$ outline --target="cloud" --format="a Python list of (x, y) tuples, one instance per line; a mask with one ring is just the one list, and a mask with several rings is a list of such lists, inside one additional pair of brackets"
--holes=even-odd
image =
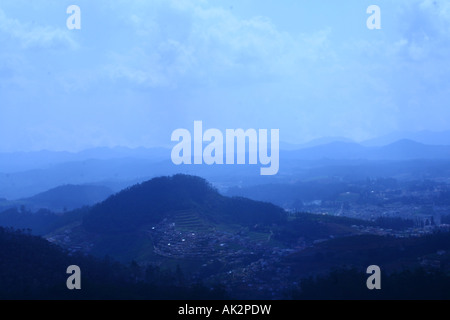
[(111, 52), (109, 62), (104, 69), (109, 69), (109, 77), (113, 79), (127, 79), (139, 85), (156, 86), (176, 85), (184, 81), (213, 82), (237, 78), (258, 81), (272, 77), (292, 75), (301, 70), (305, 64), (318, 63), (330, 58), (332, 52), (328, 38), (331, 32), (329, 28), (315, 33), (294, 35), (281, 31), (266, 17), (237, 18), (231, 11), (216, 7), (205, 1), (165, 1), (167, 2), (148, 5), (139, 2), (140, 10), (135, 8), (122, 18), (132, 28), (133, 46), (127, 51), (119, 53)]
[(54, 28), (47, 26), (35, 26), (30, 23), (23, 23), (16, 19), (8, 18), (4, 11), (0, 7), (0, 32), (5, 34), (15, 40), (17, 40), (24, 49), (39, 47), (47, 49), (50, 48), (70, 48), (72, 49), (77, 47), (77, 43), (70, 35), (68, 31), (60, 28)]
[[(71, 31), (65, 29), (66, 7), (56, 0), (39, 0), (26, 10), (26, 0), (5, 2), (0, 11), (0, 85), (1, 107), (0, 128), (9, 136), (22, 131), (24, 139), (28, 136), (50, 149), (51, 144), (85, 146), (94, 141), (107, 144), (122, 143), (165, 144), (172, 128), (191, 125), (193, 120), (203, 119), (208, 125), (219, 128), (244, 127), (281, 128), (284, 137), (296, 142), (326, 135), (341, 135), (357, 138), (366, 138), (398, 129), (411, 130), (424, 128), (438, 130), (448, 129), (448, 110), (450, 58), (450, 2), (443, 0), (378, 0), (382, 11), (382, 30), (370, 31), (365, 27), (366, 12), (364, 6), (359, 15), (347, 8), (361, 6), (358, 0), (349, 1), (345, 10), (336, 6), (317, 8), (315, 4), (296, 4), (296, 8), (304, 11), (299, 19), (290, 4), (282, 5), (255, 1), (229, 9), (225, 1), (157, 0), (77, 1), (82, 10), (83, 30)], [(39, 128), (33, 133), (27, 128)], [(17, 139), (12, 138), (11, 149)]]

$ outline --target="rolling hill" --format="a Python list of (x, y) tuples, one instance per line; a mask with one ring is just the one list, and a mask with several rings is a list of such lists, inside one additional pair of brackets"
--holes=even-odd
[(195, 212), (204, 220), (210, 223), (224, 223), (244, 225), (250, 225), (259, 223), (266, 224), (279, 223), (285, 220), (284, 210), (271, 204), (240, 198), (229, 198), (223, 196), (202, 178), (184, 175), (176, 175), (171, 177), (159, 177), (126, 189), (112, 196), (93, 207), (83, 220), (83, 227), (92, 232), (110, 233), (135, 231), (144, 225), (158, 223), (175, 212), (186, 211)]
[(60, 212), (67, 211), (83, 207), (84, 206), (90, 206), (95, 204), (104, 200), (114, 193), (112, 190), (104, 186), (84, 185), (64, 185), (49, 190), (31, 197), (18, 200), (17, 203), (23, 205), (28, 209), (32, 211), (40, 209), (47, 209), (53, 211)]

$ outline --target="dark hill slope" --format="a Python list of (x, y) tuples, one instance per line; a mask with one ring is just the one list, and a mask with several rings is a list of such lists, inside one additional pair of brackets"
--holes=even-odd
[(143, 225), (158, 223), (175, 212), (188, 210), (196, 213), (204, 220), (214, 223), (226, 223), (246, 225), (279, 223), (285, 221), (285, 213), (283, 209), (271, 204), (239, 198), (231, 198), (220, 195), (206, 180), (198, 177), (183, 175), (176, 175), (172, 177), (159, 177), (124, 190), (110, 197), (106, 200), (94, 206), (83, 220), (83, 226), (87, 231), (101, 233), (132, 232), (137, 230)]
[[(222, 291), (213, 292), (208, 288), (201, 286), (189, 286), (181, 284), (176, 274), (153, 267), (143, 268), (136, 264), (124, 265), (107, 258), (100, 260), (91, 256), (87, 256), (80, 254), (70, 254), (42, 238), (24, 233), (23, 231), (0, 227), (0, 300), (25, 299), (71, 299), (93, 300), (116, 299), (122, 300), (137, 299), (147, 300), (152, 299), (223, 299)], [(81, 270), (81, 290), (67, 290), (66, 281), (69, 276), (66, 272), (69, 265), (78, 265)]]
[(35, 210), (44, 208), (54, 211), (60, 211), (71, 210), (94, 204), (104, 200), (113, 193), (111, 189), (103, 186), (77, 185), (63, 185), (38, 194), (29, 198), (19, 200), (18, 203), (25, 205), (28, 209)]

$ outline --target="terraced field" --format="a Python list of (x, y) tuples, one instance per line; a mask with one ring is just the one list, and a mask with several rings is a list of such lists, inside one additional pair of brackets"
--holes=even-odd
[(249, 235), (250, 240), (259, 243), (268, 243), (270, 238), (270, 233), (251, 232), (250, 232), (249, 231), (248, 237)]
[(181, 211), (174, 213), (175, 228), (180, 231), (189, 232), (209, 232), (213, 226), (207, 224), (197, 213), (190, 210), (185, 211)]

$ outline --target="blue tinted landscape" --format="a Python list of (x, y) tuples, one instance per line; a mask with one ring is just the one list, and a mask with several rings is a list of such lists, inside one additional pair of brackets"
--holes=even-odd
[[(54, 0), (24, 1), (4, 0), (0, 5), (0, 299), (15, 299), (288, 300), (331, 299), (450, 299), (450, 96), (450, 5), (445, 1), (412, 0), (386, 1), (321, 1), (313, 3), (240, 0), (196, 1), (77, 1), (73, 4)], [(67, 268), (74, 265), (81, 269), (81, 290), (70, 289)], [(381, 288), (369, 286), (370, 266), (381, 269)]]

